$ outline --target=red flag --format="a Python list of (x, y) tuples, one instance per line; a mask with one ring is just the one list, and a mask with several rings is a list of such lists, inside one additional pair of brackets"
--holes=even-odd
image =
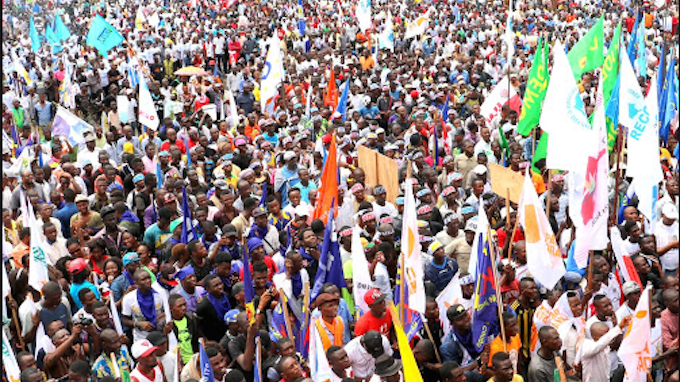
[(328, 216), (328, 211), (330, 211), (332, 202), (333, 200), (338, 201), (338, 183), (336, 138), (333, 134), (326, 158), (326, 160), (321, 177), (321, 186), (319, 189), (317, 202), (313, 214), (313, 219), (321, 219), (321, 221), (326, 221)]
[(329, 82), (324, 99), (324, 105), (331, 107), (331, 112), (335, 112), (336, 107), (337, 109), (338, 101), (339, 97), (338, 92), (336, 85), (334, 71), (333, 67), (331, 65), (330, 77)]

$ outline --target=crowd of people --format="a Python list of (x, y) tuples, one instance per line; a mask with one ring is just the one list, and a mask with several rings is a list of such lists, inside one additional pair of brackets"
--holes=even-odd
[[(626, 170), (626, 131), (621, 125), (609, 157), (607, 236), (604, 247), (589, 252), (586, 267), (574, 265), (574, 244), (583, 232), (574, 227), (573, 174), (547, 168), (545, 157), (537, 158), (543, 126), (520, 135), (521, 103), (506, 102), (491, 118), (483, 106), (497, 83), (506, 77), (510, 93), (533, 98), (530, 74), (540, 42), (573, 47), (602, 16), (606, 46), (621, 24), (622, 51), (640, 29), (642, 59), (634, 64), (643, 91), (667, 69), (677, 83), (678, 1), (440, 1), (434, 0), (354, 1), (83, 1), (7, 0), (3, 2), (3, 178), (3, 379), (8, 382), (100, 382), (385, 381), (604, 382), (637, 381), (622, 354), (641, 310), (649, 316), (644, 381), (678, 382), (678, 112), (661, 144), (657, 165), (664, 172), (657, 194), (634, 192)], [(531, 179), (567, 270), (553, 287), (531, 272), (537, 233), (528, 229), (517, 203), (491, 183), (494, 164)], [(487, 218), (497, 309), (492, 333), (480, 345), (476, 329), (483, 274), (476, 272), (481, 220)], [(417, 320), (407, 314), (403, 271), (413, 243), (417, 242), (424, 307)], [(595, 69), (576, 78), (587, 116), (594, 115), (603, 69)], [(88, 32), (100, 15), (124, 40), (106, 52), (89, 45)], [(376, 166), (360, 161), (360, 145), (396, 162), (396, 182), (376, 183)], [(275, 70), (267, 57), (272, 48), (281, 49), (283, 74), (270, 100), (265, 98), (265, 82)], [(324, 172), (333, 162), (337, 167), (337, 198), (328, 212)], [(357, 284), (356, 261), (368, 265), (369, 286)], [(655, 216), (645, 216), (637, 206), (653, 196)], [(407, 216), (412, 195), (418, 217)], [(157, 127), (141, 123), (156, 113)], [(558, 311), (567, 316), (567, 326), (554, 317)], [(417, 219), (417, 233), (408, 230), (411, 219)], [(409, 343), (399, 340), (405, 329)], [(455, 288), (456, 301), (446, 297)], [(370, 26), (364, 27), (368, 6)]]

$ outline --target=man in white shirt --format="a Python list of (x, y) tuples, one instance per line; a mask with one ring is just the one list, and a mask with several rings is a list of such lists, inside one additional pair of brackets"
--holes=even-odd
[(661, 216), (661, 221), (657, 223), (654, 229), (654, 234), (656, 239), (657, 251), (660, 257), (660, 261), (665, 274), (675, 274), (679, 263), (678, 238), (679, 227), (678, 220), (678, 211), (675, 205), (671, 203), (667, 203), (662, 207)]
[(392, 355), (392, 349), (388, 339), (375, 330), (370, 330), (363, 335), (353, 339), (344, 347), (350, 362), (354, 375), (354, 379), (365, 379), (373, 374), (375, 370), (375, 359), (384, 354)]
[(101, 165), (99, 161), (99, 152), (103, 149), (96, 147), (96, 138), (94, 134), (87, 134), (85, 137), (85, 147), (80, 147), (78, 151), (78, 161), (82, 163), (87, 160), (91, 162), (93, 166), (93, 172), (95, 172), (99, 169)]
[(138, 269), (134, 275), (134, 279), (137, 289), (125, 295), (122, 302), (122, 324), (133, 328), (133, 337), (135, 342), (146, 339), (147, 335), (151, 332), (163, 328), (167, 317), (165, 314), (163, 304), (159, 293), (152, 289), (150, 274), (146, 270)]
[(61, 230), (56, 227), (53, 223), (49, 222), (44, 224), (43, 229), (45, 240), (42, 247), (48, 256), (52, 264), (56, 264), (58, 260), (69, 255), (66, 245), (66, 240), (62, 237), (58, 237), (58, 234), (61, 234)]

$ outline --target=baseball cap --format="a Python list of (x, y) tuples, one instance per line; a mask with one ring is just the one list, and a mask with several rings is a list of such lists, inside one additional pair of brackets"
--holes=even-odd
[(678, 211), (676, 207), (673, 203), (668, 203), (664, 204), (661, 211), (662, 215), (668, 219), (675, 220), (679, 219), (678, 218)]
[(363, 335), (363, 344), (365, 349), (371, 354), (375, 354), (384, 351), (383, 346), (382, 336), (378, 331), (374, 330), (370, 330)]
[(85, 270), (88, 264), (86, 259), (82, 258), (77, 258), (70, 262), (69, 267), (69, 272), (73, 275), (77, 274)]
[(623, 284), (622, 289), (624, 296), (628, 296), (629, 294), (637, 292), (641, 292), (641, 290), (640, 285), (633, 281), (628, 281)]
[(367, 305), (371, 306), (378, 303), (382, 302), (385, 300), (385, 296), (380, 290), (376, 288), (372, 288), (365, 293), (364, 299)]
[(168, 342), (166, 335), (159, 331), (152, 331), (154, 332), (150, 332), (147, 336), (147, 340), (154, 346), (159, 347)]
[(144, 175), (142, 174), (138, 174), (133, 177), (133, 183), (138, 183), (136, 182), (144, 181)]
[(135, 252), (128, 252), (128, 253), (124, 255), (122, 260), (123, 266), (126, 266), (131, 263), (140, 261), (139, 255)]
[(151, 355), (154, 351), (158, 349), (158, 347), (153, 345), (148, 339), (145, 339), (140, 341), (133, 343), (131, 350), (134, 358), (146, 357)]
[(76, 204), (80, 202), (88, 202), (89, 204), (89, 199), (85, 196), (81, 194), (80, 194), (75, 198), (75, 202)]
[(93, 134), (89, 134), (85, 136), (85, 142), (89, 142), (96, 141), (96, 139), (94, 135)]
[(169, 203), (177, 200), (176, 196), (174, 194), (170, 193), (169, 193), (167, 194), (166, 194), (164, 199), (165, 203)]
[(309, 216), (309, 212), (307, 207), (306, 209), (303, 205), (298, 205), (300, 206), (295, 207), (294, 211), (295, 215), (296, 215), (300, 217), (305, 216)]
[(253, 219), (261, 216), (266, 215), (266, 211), (261, 207), (256, 207), (252, 212)]
[(223, 236), (228, 237), (234, 237), (238, 236), (237, 230), (235, 226), (231, 224), (226, 224), (223, 228)]
[(461, 304), (455, 304), (447, 309), (447, 316), (450, 320), (454, 320), (463, 316), (467, 314), (467, 311), (465, 307)]
[(471, 231), (476, 232), (477, 230), (477, 222), (472, 220), (468, 220), (468, 221), (466, 224), (464, 231)]
[(232, 309), (227, 312), (224, 317), (225, 324), (236, 323), (237, 321), (237, 317), (240, 311), (237, 309)]

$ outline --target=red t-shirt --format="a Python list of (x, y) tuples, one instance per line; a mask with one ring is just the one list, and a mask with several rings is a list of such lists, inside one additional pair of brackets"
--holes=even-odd
[[(271, 281), (273, 276), (277, 271), (277, 269), (276, 265), (269, 255), (265, 255), (263, 261), (267, 267), (268, 269), (268, 275), (267, 277), (268, 281)], [(239, 274), (240, 280), (243, 280), (243, 269), (242, 267)], [(252, 263), (250, 265), (251, 275), (252, 273), (253, 266)]]
[(504, 305), (506, 303), (509, 305), (516, 300), (519, 296), (519, 281), (516, 279), (507, 285), (501, 285), (500, 290)]
[[(178, 139), (172, 144), (175, 144), (182, 154), (186, 154), (186, 148), (184, 144), (185, 143)], [(166, 141), (162, 143), (160, 150), (163, 151), (169, 151), (170, 146), (171, 144), (170, 142), (166, 140)]]
[[(497, 230), (498, 244), (501, 249), (505, 246), (505, 241), (507, 237), (507, 234), (504, 228)], [(515, 243), (519, 241), (524, 240), (524, 238), (523, 234), (519, 228), (517, 228), (513, 239), (513, 243)]]
[(379, 332), (384, 336), (388, 336), (393, 324), (389, 310), (387, 310), (385, 315), (381, 318), (377, 318), (370, 312), (368, 312), (362, 316), (357, 322), (355, 326), (355, 336), (360, 336), (364, 334), (370, 330), (375, 330)]

